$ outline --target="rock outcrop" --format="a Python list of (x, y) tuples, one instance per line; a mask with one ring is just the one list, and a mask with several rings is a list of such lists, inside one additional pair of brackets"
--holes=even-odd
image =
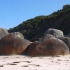
[(21, 54), (21, 52), (23, 52), (31, 42), (25, 39), (21, 38), (18, 36), (14, 34), (9, 34), (5, 36), (0, 40), (0, 54), (3, 55), (17, 54)]
[(44, 42), (37, 44), (39, 43), (33, 43), (29, 45), (29, 49), (30, 48), (28, 51), (28, 55), (33, 56), (51, 56), (60, 55), (64, 55), (69, 54), (69, 48), (68, 47), (62, 40), (58, 39), (47, 39), (46, 41), (42, 41)]
[(45, 33), (44, 35), (49, 34), (50, 34), (57, 38), (59, 37), (63, 37), (64, 36), (62, 31), (57, 29), (49, 28)]

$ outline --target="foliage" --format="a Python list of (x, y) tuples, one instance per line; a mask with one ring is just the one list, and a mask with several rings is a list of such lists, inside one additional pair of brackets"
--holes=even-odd
[(64, 5), (63, 8), (64, 9), (70, 8), (70, 4), (66, 4), (68, 5)]
[[(24, 36), (26, 38), (32, 41), (37, 40), (42, 36), (43, 36), (44, 32), (49, 28), (56, 28), (62, 30), (64, 33), (65, 34), (70, 31), (70, 6), (66, 5), (62, 7), (64, 8), (61, 10), (56, 11), (58, 12), (53, 12), (53, 13), (47, 16), (41, 15), (42, 16), (37, 16), (34, 18), (32, 18), (28, 20), (23, 22), (17, 26), (13, 28), (11, 28), (7, 31), (12, 32), (17, 32), (17, 31), (22, 33)], [(69, 8), (66, 8), (67, 7)]]

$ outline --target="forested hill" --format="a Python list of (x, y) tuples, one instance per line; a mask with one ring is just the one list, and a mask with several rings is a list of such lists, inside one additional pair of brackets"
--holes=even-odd
[(49, 28), (54, 28), (62, 30), (64, 33), (65, 34), (69, 33), (70, 31), (70, 5), (64, 5), (62, 9), (57, 11), (58, 12), (53, 12), (53, 13), (47, 16), (37, 16), (34, 18), (28, 19), (28, 20), (23, 22), (17, 26), (13, 28), (11, 28), (7, 31), (12, 32), (21, 32), (24, 36), (25, 38), (31, 41), (38, 40), (42, 35), (43, 37), (44, 32)]

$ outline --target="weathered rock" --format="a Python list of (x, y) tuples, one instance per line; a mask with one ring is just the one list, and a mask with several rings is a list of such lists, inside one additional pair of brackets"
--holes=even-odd
[(39, 44), (38, 41), (35, 41), (33, 42), (27, 47), (25, 51), (25, 55), (29, 55), (27, 54), (32, 51), (34, 48), (35, 50), (36, 45)]
[(69, 52), (70, 50), (70, 38), (68, 37), (59, 37), (59, 39), (60, 39), (66, 43), (69, 48)]
[(18, 32), (13, 32), (13, 34), (18, 35), (16, 36), (20, 37), (24, 39), (24, 37), (22, 33)]
[(21, 54), (22, 55), (28, 55), (29, 52), (33, 50), (38, 43), (38, 41), (35, 41), (33, 42), (29, 45), (28, 46)]
[(0, 39), (8, 34), (8, 31), (4, 28), (0, 28)]
[(47, 40), (48, 39), (56, 38), (52, 35), (50, 34), (45, 34), (43, 37), (39, 38), (39, 43)]
[(25, 39), (23, 39), (14, 34), (9, 34), (5, 36), (0, 40), (0, 54), (8, 55), (13, 54), (21, 54), (21, 52), (23, 52), (31, 42)]
[[(69, 49), (67, 45), (61, 40), (57, 39), (49, 39), (45, 41), (42, 41), (44, 42), (37, 44), (36, 42), (35, 44), (33, 43), (29, 45), (30, 50), (28, 50), (28, 55), (33, 56), (49, 56), (60, 55), (64, 55), (69, 54)], [(34, 48), (33, 49), (33, 47), (34, 47)], [(32, 49), (31, 50), (31, 48), (32, 48)]]
[(44, 35), (49, 34), (50, 34), (58, 38), (59, 37), (63, 37), (64, 36), (62, 31), (57, 29), (49, 28), (45, 33)]

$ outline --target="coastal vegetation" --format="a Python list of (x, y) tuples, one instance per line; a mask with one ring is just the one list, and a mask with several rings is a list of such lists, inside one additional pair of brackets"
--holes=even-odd
[(49, 28), (53, 28), (57, 29), (62, 30), (65, 35), (69, 33), (70, 33), (70, 5), (65, 5), (62, 7), (63, 8), (57, 11), (52, 13), (52, 14), (45, 16), (47, 15), (43, 15), (37, 16), (33, 18), (29, 19), (25, 21), (24, 21), (15, 27), (14, 28), (10, 28), (8, 31), (11, 33), (12, 32), (21, 32), (24, 36), (25, 38), (31, 41), (33, 41), (37, 40), (44, 35), (45, 31)]

